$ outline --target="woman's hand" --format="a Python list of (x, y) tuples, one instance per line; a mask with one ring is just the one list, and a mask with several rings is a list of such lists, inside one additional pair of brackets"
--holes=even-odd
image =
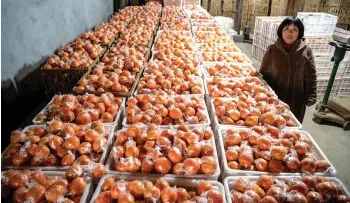
[(312, 99), (308, 99), (306, 103), (307, 106), (309, 107), (315, 104), (316, 103), (316, 99), (310, 98)]

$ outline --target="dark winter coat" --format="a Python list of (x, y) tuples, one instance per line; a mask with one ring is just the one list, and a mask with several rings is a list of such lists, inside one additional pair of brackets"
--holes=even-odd
[(305, 113), (306, 105), (310, 106), (316, 103), (316, 97), (317, 79), (314, 58), (311, 49), (302, 40), (298, 39), (288, 51), (285, 47), (283, 40), (279, 38), (276, 42), (268, 47), (262, 61), (260, 71), (266, 81), (276, 93), (280, 100), (286, 103), (290, 106), (291, 110), (299, 121), (302, 122)]

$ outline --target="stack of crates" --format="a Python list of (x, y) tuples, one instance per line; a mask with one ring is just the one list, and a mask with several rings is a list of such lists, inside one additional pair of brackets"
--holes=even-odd
[[(329, 44), (333, 40), (332, 36), (334, 32), (338, 19), (338, 17), (327, 13), (309, 12), (298, 12), (297, 16), (301, 19), (304, 25), (305, 29), (304, 33), (305, 41), (312, 50), (314, 55), (316, 68), (317, 78), (317, 93), (318, 99), (323, 99), (333, 67), (334, 64), (331, 60), (334, 52)], [(330, 95), (330, 98), (336, 96), (338, 92), (341, 85), (343, 74), (348, 62), (343, 61), (339, 66)]]
[[(341, 80), (341, 83), (338, 91), (338, 95), (349, 96), (350, 96), (350, 51), (346, 52), (345, 56), (341, 64), (343, 63), (347, 64), (345, 66)], [(334, 34), (335, 35), (346, 38), (350, 38), (350, 31), (345, 30), (337, 28), (336, 27)], [(332, 50), (334, 53), (334, 48)]]
[(181, 7), (183, 3), (183, 1), (181, 0), (165, 0), (163, 1), (164, 7), (170, 6), (174, 6)]
[(322, 54), (331, 54), (332, 45), (331, 47), (328, 42), (332, 41), (332, 36), (336, 27), (338, 17), (336, 16), (325, 13), (302, 12), (298, 12), (297, 18), (300, 18), (304, 25), (305, 29), (304, 31), (305, 41), (312, 50), (315, 55)]
[[(305, 41), (312, 50), (314, 55), (317, 74), (317, 91), (318, 99), (322, 99), (324, 95), (334, 64), (331, 60), (334, 50), (329, 44), (332, 38), (338, 18), (337, 16), (332, 15), (325, 13), (298, 12), (298, 17), (302, 20), (305, 27)], [(261, 61), (268, 46), (276, 41), (277, 37), (277, 30), (280, 23), (284, 20), (286, 16), (268, 17), (263, 16), (255, 18), (255, 30), (253, 39), (252, 56)], [(340, 63), (330, 97), (337, 95), (338, 93), (344, 95), (349, 94), (350, 90), (345, 90), (346, 87), (349, 88), (350, 78), (350, 56)], [(344, 35), (344, 31), (340, 33)]]
[(279, 24), (287, 17), (285, 16), (277, 16), (273, 17), (259, 16), (260, 17), (255, 17), (255, 24), (253, 41), (252, 52), (253, 57), (254, 57), (260, 61), (261, 61), (264, 54), (266, 50), (269, 45), (274, 43), (277, 39), (277, 31)]
[(286, 15), (288, 6), (288, 0), (274, 0), (273, 2), (272, 0), (271, 15), (272, 16), (281, 16)]
[(332, 15), (327, 13), (313, 12), (298, 12), (298, 13), (297, 17), (300, 18), (303, 23), (305, 28), (304, 33), (305, 36), (328, 36), (333, 34), (338, 20), (338, 16)]
[(338, 22), (337, 27), (341, 27), (345, 28), (349, 26), (350, 24), (350, 1), (348, 0), (325, 0), (325, 4), (323, 10), (325, 12), (338, 16)]

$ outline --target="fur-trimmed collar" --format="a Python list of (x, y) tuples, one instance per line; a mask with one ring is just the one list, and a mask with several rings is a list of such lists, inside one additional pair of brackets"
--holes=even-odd
[(303, 51), (306, 47), (307, 46), (305, 42), (303, 41), (305, 40), (304, 38), (300, 39), (297, 39), (294, 43), (289, 51), (286, 50), (284, 40), (280, 38), (278, 38), (275, 43), (275, 44), (283, 53), (287, 55), (289, 54), (293, 54), (299, 51)]

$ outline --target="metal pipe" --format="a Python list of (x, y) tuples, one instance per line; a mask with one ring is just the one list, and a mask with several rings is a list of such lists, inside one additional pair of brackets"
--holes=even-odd
[(208, 5), (207, 9), (210, 14), (211, 6), (211, 0), (208, 0)]
[(236, 25), (234, 26), (238, 35), (240, 35), (240, 31), (242, 18), (242, 14), (243, 0), (237, 0), (236, 3), (236, 10), (234, 24)]
[(331, 60), (334, 61), (334, 64), (331, 75), (329, 79), (326, 91), (322, 101), (321, 106), (319, 110), (320, 113), (324, 112), (325, 109), (328, 102), (329, 97), (333, 86), (337, 71), (340, 63), (343, 59), (345, 55), (346, 51), (350, 50), (350, 48), (348, 45), (335, 42), (331, 42), (329, 43), (332, 47), (333, 45), (335, 48), (334, 54)]
[(334, 60), (334, 64), (331, 75), (329, 79), (327, 87), (322, 103), (320, 111), (323, 112), (326, 105), (327, 105), (330, 94), (334, 83), (335, 78), (339, 65), (340, 61), (336, 60), (335, 62)]
[(268, 7), (268, 11), (267, 16), (271, 16), (271, 10), (272, 4), (272, 0), (269, 0)]
[(221, 0), (221, 13), (222, 17), (223, 15), (224, 9), (223, 11), (224, 0)]

